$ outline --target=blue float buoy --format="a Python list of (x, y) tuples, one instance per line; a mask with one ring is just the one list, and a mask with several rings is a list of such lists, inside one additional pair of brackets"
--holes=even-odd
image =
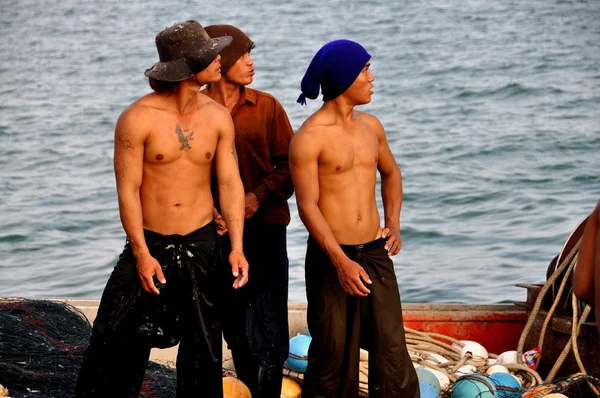
[(434, 387), (427, 383), (421, 380), (419, 382), (420, 394), (420, 398), (437, 398), (439, 397), (439, 393)]
[(308, 351), (312, 338), (306, 335), (297, 335), (290, 339), (289, 357), (286, 361), (286, 366), (290, 369), (297, 372), (302, 373), (306, 371), (307, 366), (307, 362)]
[(452, 389), (452, 398), (499, 398), (494, 382), (487, 377), (481, 374), (473, 374), (471, 375), (464, 376), (457, 380)]

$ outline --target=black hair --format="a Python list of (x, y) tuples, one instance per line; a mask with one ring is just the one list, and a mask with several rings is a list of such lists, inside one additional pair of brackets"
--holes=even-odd
[(179, 82), (171, 82), (158, 80), (153, 78), (149, 77), (149, 84), (152, 89), (153, 90), (158, 93), (164, 93), (172, 91), (179, 85)]

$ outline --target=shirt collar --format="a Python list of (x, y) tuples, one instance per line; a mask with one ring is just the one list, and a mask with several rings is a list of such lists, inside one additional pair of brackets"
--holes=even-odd
[(257, 94), (254, 90), (250, 89), (247, 89), (244, 85), (241, 89), (240, 99), (238, 103), (239, 104), (241, 104), (245, 102), (249, 102), (253, 104), (254, 105), (256, 105), (257, 101)]

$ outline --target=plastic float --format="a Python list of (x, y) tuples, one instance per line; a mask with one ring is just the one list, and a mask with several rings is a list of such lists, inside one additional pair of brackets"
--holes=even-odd
[(250, 391), (246, 385), (241, 381), (235, 377), (223, 377), (223, 398), (252, 398)]
[(498, 393), (493, 382), (484, 375), (476, 374), (464, 376), (457, 380), (452, 389), (451, 398), (498, 398)]
[(290, 339), (289, 350), (289, 357), (285, 363), (288, 368), (296, 372), (302, 373), (306, 371), (308, 360), (307, 361), (309, 347), (312, 340), (310, 336), (299, 334)]
[(281, 398), (300, 398), (302, 390), (300, 384), (295, 380), (288, 377), (283, 377), (282, 383)]
[(415, 368), (419, 381), (429, 385), (435, 389), (438, 396), (441, 390), (441, 386), (439, 381), (435, 374), (430, 370), (424, 367)]

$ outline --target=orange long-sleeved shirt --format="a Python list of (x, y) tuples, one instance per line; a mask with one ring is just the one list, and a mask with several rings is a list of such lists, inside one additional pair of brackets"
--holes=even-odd
[[(261, 223), (271, 223), (288, 225), (290, 221), (290, 213), (287, 201), (293, 193), (293, 187), (289, 168), (288, 155), (289, 145), (293, 134), (293, 130), (286, 113), (281, 104), (270, 94), (257, 90), (245, 87), (241, 92), (240, 98), (231, 113), (235, 128), (235, 143), (241, 179), (246, 193), (252, 192), (257, 196), (260, 206), (259, 210), (252, 218)], [(218, 209), (218, 190), (213, 188), (213, 196), (215, 200), (215, 205)]]

